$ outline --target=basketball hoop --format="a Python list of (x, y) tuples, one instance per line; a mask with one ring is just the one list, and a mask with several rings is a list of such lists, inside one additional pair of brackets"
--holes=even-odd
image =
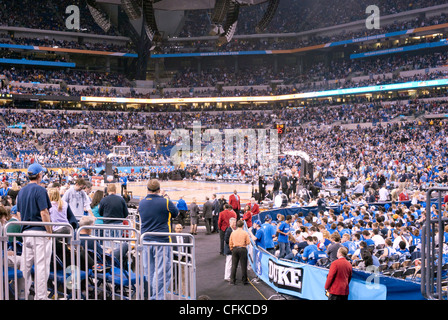
[(119, 145), (121, 146), (115, 146), (113, 147), (113, 151), (107, 155), (107, 158), (120, 157), (129, 157), (131, 153), (130, 150), (130, 146), (123, 146)]

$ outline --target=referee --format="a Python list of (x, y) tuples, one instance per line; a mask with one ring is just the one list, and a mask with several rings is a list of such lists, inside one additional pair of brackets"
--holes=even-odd
[(145, 235), (145, 233), (156, 232), (171, 233), (171, 223), (172, 219), (177, 217), (179, 211), (174, 203), (160, 194), (160, 184), (157, 179), (153, 179), (148, 182), (147, 186), (148, 192), (146, 197), (140, 201), (138, 209), (141, 221), (141, 234), (144, 235), (143, 244), (143, 265), (145, 277), (145, 294), (150, 296), (152, 300), (160, 300), (164, 299), (164, 291), (168, 290), (170, 286), (172, 268), (171, 263), (171, 252), (172, 248), (170, 246), (147, 244), (150, 243), (167, 243), (171, 242), (170, 236), (164, 235)]

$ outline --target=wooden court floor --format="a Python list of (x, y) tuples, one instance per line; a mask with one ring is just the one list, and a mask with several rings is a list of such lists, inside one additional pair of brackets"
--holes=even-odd
[[(170, 199), (175, 202), (179, 200), (182, 195), (186, 203), (191, 203), (194, 197), (197, 204), (202, 204), (206, 201), (204, 197), (208, 196), (211, 200), (213, 194), (216, 194), (218, 199), (223, 195), (226, 200), (228, 201), (231, 194), (236, 190), (238, 195), (241, 197), (241, 203), (245, 204), (250, 202), (252, 191), (252, 185), (248, 183), (215, 182), (211, 181), (188, 181), (190, 180), (172, 181), (160, 181), (162, 192), (166, 192)], [(133, 197), (138, 199), (146, 196), (147, 192), (146, 185), (147, 181), (140, 182), (129, 182), (127, 189), (132, 192)], [(119, 193), (120, 188), (120, 184), (116, 184)]]

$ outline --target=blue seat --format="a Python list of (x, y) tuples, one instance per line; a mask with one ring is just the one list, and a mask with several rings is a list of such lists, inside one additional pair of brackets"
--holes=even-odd
[(106, 272), (106, 281), (113, 283), (117, 286), (123, 285), (124, 286), (130, 286), (135, 285), (137, 277), (135, 273), (131, 271), (129, 275), (128, 270), (121, 270), (123, 269), (117, 267), (113, 267)]
[[(65, 268), (65, 273), (63, 268), (63, 264), (59, 257), (55, 257), (57, 264), (55, 273), (52, 263), (49, 275), (49, 280), (56, 284), (56, 288), (59, 288), (60, 285), (63, 285), (68, 282), (71, 283), (69, 277), (74, 276), (77, 282), (81, 283), (81, 281), (85, 281), (87, 277), (87, 273), (80, 269), (79, 275), (80, 279), (76, 279), (78, 275), (77, 269), (73, 270), (72, 268)], [(55, 286), (49, 286), (48, 289), (50, 292), (50, 297), (56, 293), (54, 289)], [(72, 290), (70, 287), (67, 291), (67, 298), (71, 300), (72, 294)], [(56, 289), (58, 295), (64, 295), (64, 292), (60, 291)]]
[[(96, 270), (89, 270), (89, 276), (98, 280), (98, 284), (105, 283), (113, 285), (115, 289), (114, 291), (118, 291), (121, 286), (126, 287), (133, 291), (135, 294), (136, 290), (135, 285), (137, 281), (137, 275), (131, 271), (129, 273), (127, 268), (120, 268), (120, 262), (117, 258), (112, 256), (108, 254), (105, 254), (106, 261), (104, 261), (103, 257), (96, 251), (96, 258), (97, 266)], [(92, 255), (95, 255), (95, 252), (89, 248), (88, 252)], [(114, 293), (124, 299), (126, 300), (127, 296)], [(113, 295), (109, 288), (105, 287), (110, 295)]]
[(18, 269), (14, 270), (14, 268), (12, 267), (8, 267), (8, 280), (14, 280), (15, 278), (15, 274), (17, 274), (17, 279), (23, 278), (23, 272)]

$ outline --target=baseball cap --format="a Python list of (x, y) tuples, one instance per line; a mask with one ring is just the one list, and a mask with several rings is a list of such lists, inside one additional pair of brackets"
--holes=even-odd
[(262, 224), (260, 220), (255, 220), (253, 223), (258, 225), (261, 226)]
[(265, 221), (273, 220), (272, 219), (272, 218), (268, 213), (265, 217)]
[(325, 245), (321, 242), (317, 245), (317, 248), (320, 250), (324, 250), (325, 249)]
[(36, 175), (40, 173), (41, 172), (46, 172), (47, 170), (39, 164), (37, 163), (33, 163), (33, 164), (29, 166), (27, 172), (28, 170), (28, 175)]

